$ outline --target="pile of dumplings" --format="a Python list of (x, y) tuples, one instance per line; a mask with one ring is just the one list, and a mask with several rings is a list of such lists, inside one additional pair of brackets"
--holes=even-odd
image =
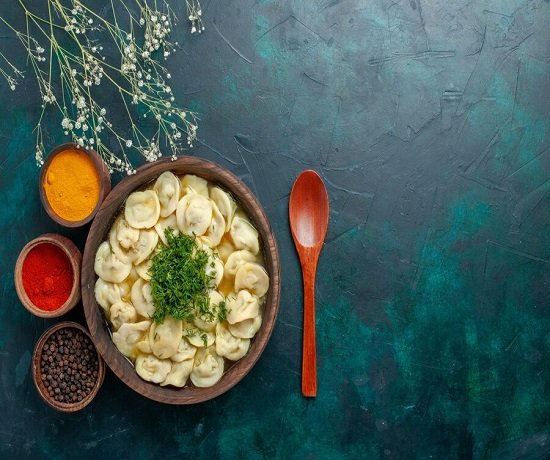
[[(232, 361), (240, 360), (248, 351), (251, 340), (262, 324), (262, 308), (270, 283), (260, 251), (258, 233), (231, 196), (219, 187), (209, 183), (205, 179), (192, 175), (177, 176), (170, 172), (163, 172), (151, 188), (134, 192), (128, 196), (123, 211), (116, 219), (108, 234), (108, 240), (101, 243), (96, 254), (94, 268), (98, 277), (95, 287), (95, 298), (103, 310), (112, 332), (112, 339), (119, 351), (133, 362), (136, 372), (142, 379), (165, 386), (184, 387), (189, 379), (195, 387), (210, 387), (219, 381), (224, 371), (225, 358)], [(209, 254), (206, 270), (212, 278), (209, 294), (211, 308), (225, 301), (227, 312), (227, 321), (196, 316), (192, 324), (167, 316), (161, 324), (152, 321), (154, 308), (149, 270), (153, 255), (166, 242), (165, 231), (169, 226), (175, 234), (181, 233), (196, 237), (197, 245)]]

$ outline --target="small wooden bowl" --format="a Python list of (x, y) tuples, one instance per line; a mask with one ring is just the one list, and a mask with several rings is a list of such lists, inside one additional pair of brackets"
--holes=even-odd
[[(96, 214), (105, 198), (111, 192), (111, 181), (108, 168), (97, 152), (92, 149), (88, 149), (80, 147), (76, 144), (72, 143), (65, 143), (55, 148), (48, 156), (44, 165), (42, 166), (39, 183), (39, 192), (41, 201), (44, 208), (52, 220), (65, 227), (71, 228), (75, 228), (83, 226), (90, 222)], [(43, 185), (46, 179), (46, 175), (49, 167), (54, 157), (59, 153), (68, 150), (77, 150), (84, 153), (91, 159), (94, 164), (99, 177), (100, 183), (99, 199), (93, 211), (85, 218), (79, 221), (69, 221), (64, 219), (55, 212), (48, 201)]]
[[(136, 174), (125, 178), (111, 192), (96, 215), (89, 232), (84, 253), (81, 284), (84, 309), (90, 333), (98, 350), (111, 370), (125, 383), (134, 390), (147, 398), (164, 403), (173, 404), (191, 404), (203, 402), (218, 396), (232, 388), (252, 369), (266, 346), (274, 327), (280, 299), (280, 263), (276, 240), (264, 210), (252, 192), (242, 181), (229, 171), (214, 163), (197, 157), (182, 156), (173, 162), (168, 158), (140, 167)], [(220, 381), (210, 388), (199, 388), (190, 385), (183, 388), (164, 387), (142, 380), (137, 374), (132, 364), (121, 354), (113, 343), (101, 309), (95, 299), (94, 288), (97, 277), (94, 271), (95, 255), (100, 244), (104, 240), (121, 207), (129, 194), (154, 180), (164, 171), (172, 171), (175, 175), (194, 174), (220, 186), (231, 193), (258, 231), (260, 236), (260, 243), (270, 281), (262, 318), (262, 325), (252, 341), (249, 351), (243, 358), (227, 367)]]
[(45, 331), (39, 339), (34, 350), (32, 364), (32, 373), (35, 386), (42, 399), (51, 407), (59, 411), (66, 412), (74, 412), (82, 409), (92, 401), (98, 392), (104, 380), (105, 374), (105, 364), (97, 350), (94, 348), (98, 356), (98, 375), (95, 383), (90, 393), (82, 400), (76, 403), (66, 403), (57, 401), (50, 396), (41, 378), (40, 364), (43, 348), (49, 337), (57, 331), (64, 328), (69, 328), (76, 329), (82, 332), (93, 342), (92, 338), (86, 329), (78, 323), (67, 321), (55, 324)]
[[(79, 301), (81, 297), (80, 282), (80, 277), (82, 258), (81, 253), (72, 241), (65, 237), (58, 234), (48, 233), (40, 236), (27, 243), (21, 251), (16, 262), (14, 276), (14, 280), (16, 291), (21, 302), (28, 311), (39, 317), (46, 318), (53, 318), (61, 316), (71, 310)], [(45, 243), (52, 244), (60, 248), (68, 258), (71, 264), (73, 274), (72, 289), (66, 302), (56, 310), (50, 311), (43, 310), (34, 305), (27, 294), (24, 288), (22, 276), (23, 263), (31, 250), (37, 246)]]

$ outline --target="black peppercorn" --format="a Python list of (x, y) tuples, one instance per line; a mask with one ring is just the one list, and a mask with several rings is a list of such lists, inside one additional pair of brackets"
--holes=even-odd
[(80, 402), (90, 394), (97, 380), (99, 368), (98, 356), (89, 338), (79, 330), (71, 328), (72, 329), (60, 329), (50, 336), (44, 346), (41, 356), (40, 369), (41, 373), (40, 379), (44, 384), (47, 392), (51, 398), (58, 402), (69, 403)]

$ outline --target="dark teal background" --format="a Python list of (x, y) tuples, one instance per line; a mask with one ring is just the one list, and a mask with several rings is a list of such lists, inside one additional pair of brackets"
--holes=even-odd
[[(4, 84), (0, 99), (0, 261), (2, 265), (0, 297), (0, 452), (4, 458), (50, 457), (281, 459), (546, 458), (550, 455), (550, 5), (548, 1), (344, 0), (281, 1), (203, 0), (206, 33), (191, 37), (183, 19), (173, 36), (184, 46), (169, 63), (176, 98), (200, 113), (199, 143), (190, 153), (214, 160), (239, 175), (257, 194), (271, 220), (281, 250), (283, 291), (279, 317), (271, 340), (256, 367), (235, 389), (213, 401), (193, 407), (164, 406), (140, 397), (109, 373), (96, 400), (82, 412), (70, 415), (56, 413), (39, 400), (29, 372), (33, 346), (44, 329), (55, 322), (35, 318), (20, 306), (13, 285), (13, 269), (18, 252), (30, 238), (55, 230), (83, 244), (87, 230), (59, 229), (46, 215), (39, 202), (32, 130), (39, 114), (38, 94), (28, 69), (26, 82), (13, 94)], [(324, 176), (331, 202), (331, 220), (318, 271), (317, 320), (319, 394), (313, 401), (300, 397), (302, 291), (299, 267), (290, 236), (287, 217), (289, 191), (298, 171), (312, 167)], [(64, 141), (56, 113), (45, 125), (45, 144), (48, 149)], [(24, 65), (23, 51), (2, 27), (0, 49)], [(1, 5), (0, 14), (22, 25), (21, 13), (15, 3)], [(67, 317), (84, 321), (80, 306)], [(177, 2), (176, 13), (184, 19), (183, 2)], [(107, 11), (108, 1), (89, 2)], [(113, 113), (123, 113), (123, 106), (111, 105)]]

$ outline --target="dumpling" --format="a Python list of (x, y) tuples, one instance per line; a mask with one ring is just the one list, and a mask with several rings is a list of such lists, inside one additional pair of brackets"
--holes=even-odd
[(167, 316), (162, 323), (153, 323), (149, 332), (149, 340), (153, 354), (162, 359), (166, 359), (169, 358), (176, 353), (182, 337), (182, 320), (177, 320), (169, 316)]
[(184, 387), (192, 370), (194, 362), (192, 358), (181, 362), (172, 363), (170, 371), (165, 379), (161, 384), (161, 386), (171, 385), (177, 387)]
[(116, 220), (112, 228), (109, 233), (109, 241), (112, 250), (118, 258), (120, 260), (125, 263), (131, 263), (136, 259), (137, 255), (134, 250), (134, 249), (137, 244), (140, 237), (140, 230), (134, 228), (130, 226), (123, 216), (119, 216)]
[(212, 211), (212, 219), (208, 228), (205, 234), (200, 239), (207, 245), (212, 248), (216, 247), (220, 242), (224, 234), (225, 230), (225, 222), (223, 217), (215, 203), (211, 201)]
[(171, 228), (174, 235), (179, 235), (179, 230), (177, 226), (176, 214), (174, 213), (165, 218), (160, 218), (156, 225), (154, 226), (155, 230), (158, 234), (164, 245), (168, 245), (165, 234), (165, 229), (169, 227)]
[(148, 230), (140, 230), (140, 237), (134, 249), (136, 257), (133, 263), (137, 265), (140, 264), (149, 257), (156, 247), (158, 243), (158, 235), (154, 229)]
[(135, 358), (138, 351), (136, 346), (141, 340), (144, 334), (149, 328), (151, 324), (151, 321), (142, 321), (137, 323), (124, 323), (117, 331), (112, 334), (112, 338), (113, 342), (119, 351), (124, 355), (130, 358)]
[(226, 299), (217, 291), (210, 291), (209, 296), (209, 310), (212, 314), (204, 315), (200, 315), (200, 312), (195, 312), (194, 324), (200, 329), (207, 331), (213, 331), (216, 327), (218, 320), (217, 316), (218, 310), (217, 306)]
[(97, 250), (94, 265), (95, 273), (104, 280), (113, 283), (119, 283), (125, 280), (128, 276), (132, 268), (132, 264), (125, 263), (118, 259), (112, 250), (108, 242), (104, 241)]
[(254, 254), (258, 254), (259, 250), (259, 241), (258, 232), (247, 219), (239, 215), (235, 215), (230, 228), (230, 234), (234, 244), (237, 249), (246, 249)]
[(140, 230), (140, 237), (134, 248), (134, 252), (136, 253), (136, 258), (134, 261), (135, 266), (139, 265), (147, 259), (153, 252), (157, 246), (159, 237), (157, 233), (154, 229), (150, 229), (146, 230)]
[(145, 355), (141, 354), (137, 356), (135, 363), (135, 369), (138, 375), (144, 380), (155, 383), (160, 383), (164, 381), (170, 372), (173, 364), (168, 360), (159, 359), (152, 355)]
[(195, 357), (193, 369), (190, 376), (192, 383), (197, 387), (210, 387), (219, 381), (223, 374), (224, 368), (224, 359), (218, 355), (213, 347), (199, 349)]
[(110, 283), (105, 281), (101, 278), (97, 278), (94, 290), (96, 302), (102, 307), (107, 315), (111, 306), (118, 301), (122, 300), (122, 294), (120, 286), (117, 284)]
[(216, 186), (210, 189), (210, 198), (216, 205), (220, 211), (225, 221), (225, 228), (224, 233), (229, 232), (231, 225), (236, 209), (236, 203), (229, 194), (224, 191), (220, 188)]
[(139, 229), (152, 228), (157, 222), (160, 215), (160, 203), (157, 193), (153, 190), (142, 191), (134, 192), (128, 196), (125, 205), (124, 215), (127, 222), (134, 228)]
[(209, 347), (214, 344), (215, 340), (215, 333), (210, 331), (203, 331), (195, 327), (184, 327), (183, 334), (192, 345), (198, 348)]
[(155, 309), (153, 304), (152, 289), (150, 283), (146, 281), (142, 278), (139, 278), (133, 285), (131, 291), (131, 300), (137, 313), (145, 318), (149, 318), (153, 316)]
[(136, 344), (137, 349), (142, 352), (147, 354), (151, 354), (152, 352), (150, 344), (147, 336), (146, 338), (140, 341)]
[(160, 205), (160, 217), (167, 217), (175, 211), (180, 197), (181, 183), (175, 175), (169, 171), (164, 171), (157, 179), (153, 188), (157, 193)]
[(232, 324), (238, 323), (245, 320), (253, 318), (259, 315), (259, 299), (246, 290), (241, 290), (235, 296), (234, 294), (227, 297), (227, 311), (228, 309), (227, 321)]
[(208, 229), (212, 220), (212, 203), (207, 197), (194, 193), (184, 196), (179, 202), (176, 211), (177, 226), (182, 233), (192, 236), (194, 235), (199, 236), (204, 234)]
[(232, 253), (228, 258), (224, 266), (224, 273), (226, 277), (234, 277), (239, 268), (243, 265), (248, 262), (256, 262), (256, 256), (247, 250), (240, 250)]
[(129, 303), (122, 301), (120, 301), (113, 304), (110, 308), (110, 320), (112, 324), (114, 329), (117, 330), (125, 323), (132, 323), (136, 321), (137, 317), (136, 311), (134, 307)]
[(256, 296), (261, 297), (265, 295), (269, 287), (269, 277), (264, 267), (256, 263), (247, 262), (238, 269), (235, 276), (235, 290), (238, 291), (246, 289)]
[(182, 337), (175, 354), (171, 356), (171, 360), (175, 362), (181, 362), (187, 360), (193, 359), (196, 353), (197, 348), (191, 344), (185, 337)]
[(209, 305), (212, 310), (217, 314), (218, 312), (218, 305), (226, 300), (225, 299), (224, 297), (220, 292), (214, 290), (209, 292)]
[(152, 265), (152, 258), (149, 258), (140, 264), (135, 266), (135, 269), (141, 279), (148, 281), (150, 281), (151, 277), (149, 271)]
[(226, 263), (230, 255), (234, 252), (235, 252), (235, 248), (230, 240), (225, 238), (222, 238), (222, 240), (216, 249), (221, 259), (224, 263)]
[(112, 250), (119, 260), (125, 263), (132, 263), (139, 264), (147, 258), (155, 248), (158, 242), (158, 234), (153, 230), (138, 230), (129, 226), (124, 218), (119, 217), (115, 223), (109, 234), (109, 241)]
[(199, 240), (197, 241), (198, 249), (206, 252), (209, 258), (207, 263), (205, 267), (205, 271), (207, 275), (211, 277), (210, 287), (214, 289), (219, 285), (223, 277), (224, 271), (224, 266), (217, 253), (216, 253), (208, 246)]
[(212, 277), (210, 284), (211, 287), (214, 288), (218, 287), (223, 277), (224, 273), (224, 266), (220, 258), (214, 255), (210, 257), (206, 267), (205, 266), (205, 271), (207, 275)]
[(116, 238), (118, 243), (121, 247), (125, 249), (129, 249), (133, 247), (139, 238), (139, 230), (130, 226), (123, 216), (119, 216), (114, 225), (113, 228), (116, 232)]
[(252, 338), (257, 332), (261, 326), (262, 320), (261, 316), (259, 315), (254, 318), (245, 320), (241, 322), (233, 324), (229, 324), (228, 327), (230, 331), (235, 337), (242, 338)]
[(194, 193), (199, 194), (207, 198), (209, 197), (208, 188), (208, 182), (204, 179), (195, 175), (188, 174), (183, 176), (181, 182), (183, 195), (190, 194)]
[(247, 352), (250, 346), (250, 339), (244, 339), (233, 336), (227, 327), (225, 323), (219, 323), (216, 327), (216, 340), (215, 344), (216, 352), (219, 356), (222, 356), (230, 360), (235, 361), (241, 359)]

